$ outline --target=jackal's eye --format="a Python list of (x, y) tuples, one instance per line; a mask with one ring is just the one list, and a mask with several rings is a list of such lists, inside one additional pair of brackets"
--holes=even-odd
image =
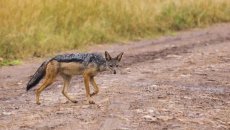
[(113, 67), (113, 65), (109, 65), (109, 67)]
[(118, 67), (118, 65), (115, 66)]

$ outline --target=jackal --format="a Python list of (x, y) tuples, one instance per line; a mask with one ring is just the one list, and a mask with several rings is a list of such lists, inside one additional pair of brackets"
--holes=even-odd
[[(119, 63), (121, 60), (123, 53), (124, 52), (122, 52), (114, 58), (111, 57), (109, 53), (105, 50), (105, 59), (101, 54), (93, 53), (84, 53), (70, 54), (58, 55), (42, 63), (30, 80), (27, 85), (27, 91), (39, 83), (42, 78), (45, 77), (42, 84), (36, 91), (36, 102), (39, 106), (40, 103), (39, 98), (42, 91), (53, 83), (57, 75), (60, 75), (64, 80), (64, 85), (62, 90), (62, 94), (69, 100), (74, 103), (77, 103), (77, 101), (68, 96), (67, 92), (67, 88), (69, 87), (72, 76), (77, 75), (82, 75), (84, 79), (87, 101), (90, 104), (94, 104), (94, 102), (91, 98), (91, 96), (98, 94), (99, 90), (99, 89), (94, 79), (94, 75), (95, 77), (98, 72), (109, 70), (116, 74), (116, 69), (119, 65)], [(94, 92), (90, 94), (90, 90), (89, 83), (94, 87)]]

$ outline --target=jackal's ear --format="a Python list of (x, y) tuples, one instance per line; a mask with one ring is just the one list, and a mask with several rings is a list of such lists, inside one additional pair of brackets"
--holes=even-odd
[(105, 52), (105, 59), (108, 61), (112, 59), (110, 55), (106, 50)]
[(119, 61), (121, 61), (122, 55), (123, 57), (124, 52), (122, 52), (115, 58)]

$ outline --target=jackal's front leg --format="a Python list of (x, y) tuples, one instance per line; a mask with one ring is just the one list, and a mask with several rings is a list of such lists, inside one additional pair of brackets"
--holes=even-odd
[(91, 94), (90, 95), (90, 96), (94, 96), (94, 95), (98, 94), (99, 90), (99, 89), (95, 81), (93, 76), (91, 77), (90, 78), (90, 82), (94, 88), (94, 92)]
[(84, 77), (84, 81), (86, 92), (87, 102), (90, 104), (95, 104), (95, 102), (91, 99), (90, 95), (90, 91), (89, 84), (90, 76), (88, 74), (84, 74), (83, 77)]
[(63, 88), (62, 93), (67, 99), (74, 103), (77, 103), (77, 101), (68, 96), (67, 91), (68, 87), (69, 89), (70, 84), (71, 76), (63, 75), (62, 76), (64, 80), (64, 84)]

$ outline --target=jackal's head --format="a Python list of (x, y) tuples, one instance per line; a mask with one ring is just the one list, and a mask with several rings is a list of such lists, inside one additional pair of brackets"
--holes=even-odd
[(123, 53), (124, 52), (122, 52), (114, 58), (113, 59), (107, 51), (105, 51), (106, 66), (106, 68), (112, 72), (114, 74), (116, 74), (116, 70), (119, 66), (119, 61), (120, 63)]

